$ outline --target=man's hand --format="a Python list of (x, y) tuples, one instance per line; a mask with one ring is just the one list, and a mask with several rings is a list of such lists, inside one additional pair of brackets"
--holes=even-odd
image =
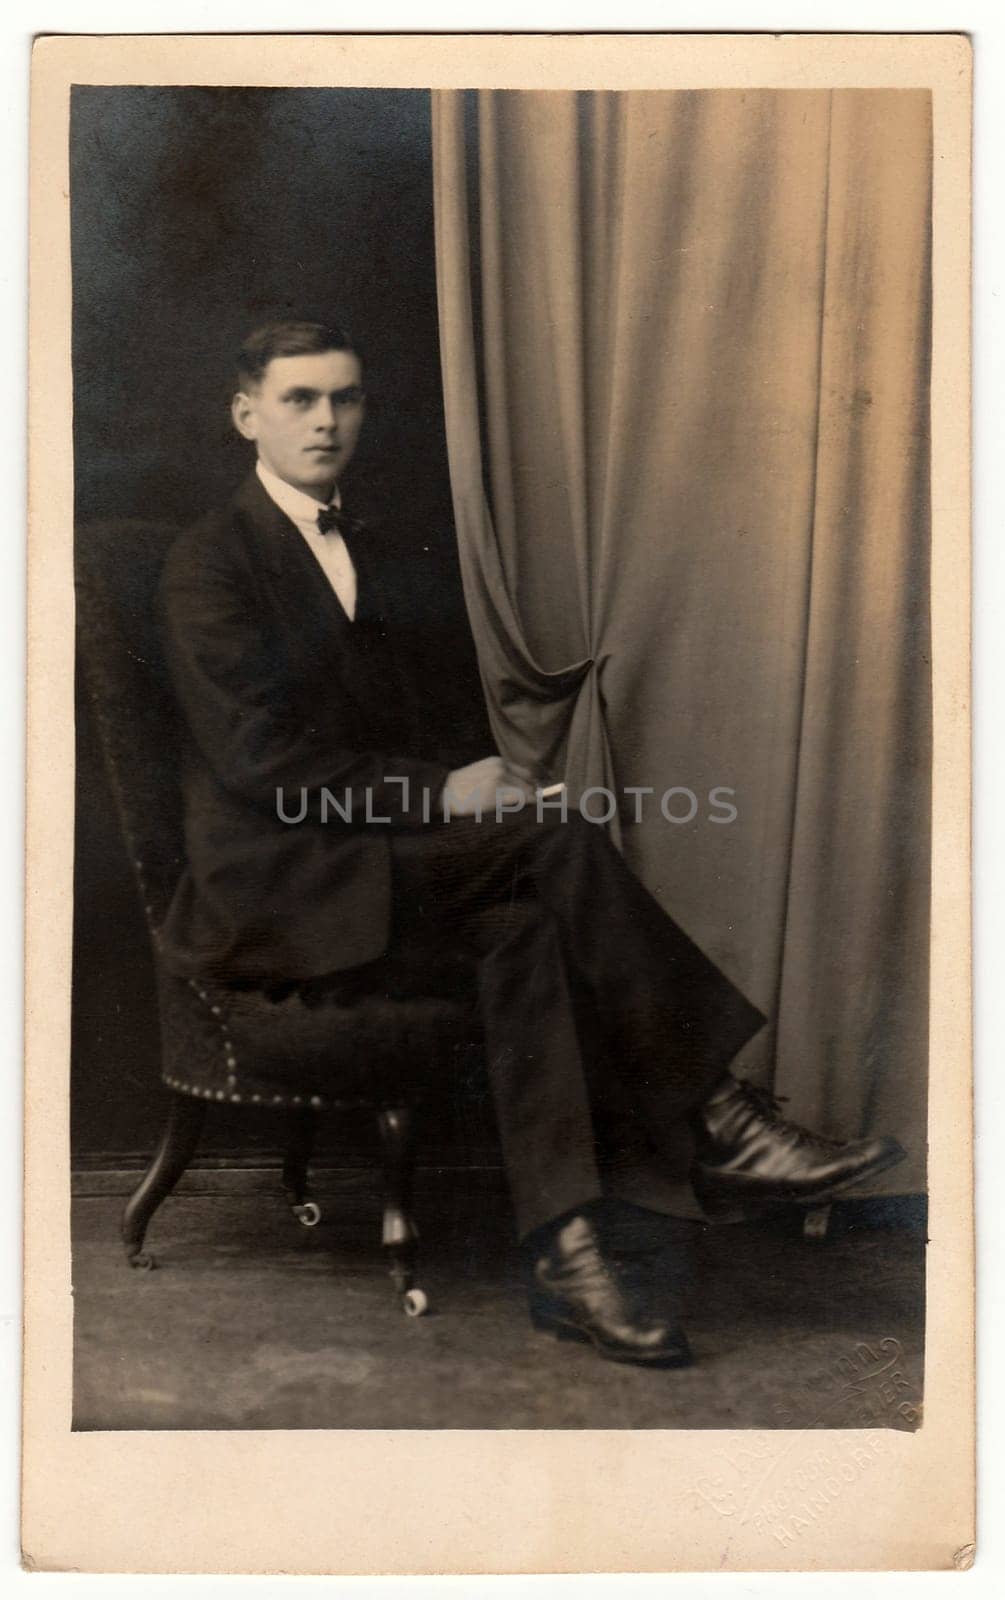
[(500, 810), (513, 809), (517, 795), (524, 800), (533, 799), (536, 792), (536, 782), (533, 771), (495, 755), (450, 772), (444, 790), (444, 811), (457, 816), (495, 814), (497, 806)]

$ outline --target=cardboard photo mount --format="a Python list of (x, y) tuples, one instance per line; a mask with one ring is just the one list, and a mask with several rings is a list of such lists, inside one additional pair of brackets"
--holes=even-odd
[[(26, 1169), (23, 1551), (33, 1570), (237, 1573), (533, 1573), (967, 1568), (974, 1548), (974, 1419), (969, 817), (969, 423), (970, 43), (962, 35), (760, 35), (616, 36), (163, 36), (41, 38), (34, 50), (32, 107)], [(70, 85), (124, 83), (341, 87), (704, 88), (929, 87), (934, 117), (932, 449), (932, 581), (934, 764), (930, 1038), (930, 1200), (925, 1418), (919, 1431), (705, 1432), (71, 1432), (72, 1322), (69, 1221), (69, 1066), (74, 788), (73, 511), (68, 129)], [(836, 1485), (825, 1510), (783, 1541), (751, 1511), (761, 1496), (787, 1488), (798, 1494), (812, 1468)], [(720, 1451), (744, 1452), (750, 1466), (739, 1498), (708, 1492)]]

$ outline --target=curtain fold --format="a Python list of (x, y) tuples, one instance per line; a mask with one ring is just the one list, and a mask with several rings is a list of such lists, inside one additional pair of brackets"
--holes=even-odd
[[(569, 524), (570, 541), (553, 545), (562, 566), (546, 610), (561, 605), (562, 617), (535, 629), (531, 595), (540, 592), (541, 573), (521, 571), (517, 508), (525, 418), (510, 422), (512, 407), (518, 407), (521, 376), (493, 355), (508, 348), (504, 229), (494, 193), (501, 181), (493, 155), (498, 146), (490, 97), (480, 108), (484, 147), (477, 220), (470, 217), (464, 96), (434, 93), (434, 178), (437, 216), (436, 249), (441, 346), (445, 371), (451, 372), (444, 393), (449, 456), (462, 577), (472, 622), (477, 618), (476, 644), (491, 726), (502, 752), (578, 789), (592, 782), (613, 787), (613, 768), (599, 698), (597, 664), (591, 653), (590, 586), (586, 569), (585, 518)], [(583, 427), (563, 409), (556, 462), (564, 477), (563, 447), (576, 464)], [(494, 510), (487, 501), (482, 451), (484, 390), (493, 422), (487, 436)], [(483, 363), (475, 327), (472, 288), (476, 273), (490, 353)], [(578, 336), (563, 353), (576, 365), (582, 346)], [(580, 484), (583, 472), (572, 470), (569, 482)], [(525, 630), (519, 617), (531, 611), (529, 629)], [(485, 283), (483, 287), (476, 261), (484, 261)]]
[(920, 1160), (924, 1153), (927, 1026), (930, 761), (928, 406), (930, 297), (930, 131), (926, 96), (847, 91), (835, 96), (831, 146), (818, 442), (796, 797), (779, 999), (778, 1083), (800, 1115), (823, 1129), (899, 1124), (910, 1129), (911, 1147)]
[[(919, 1187), (923, 1170), (928, 857), (927, 396), (930, 105), (927, 91), (735, 91), (617, 93), (446, 91), (432, 95), (437, 268), (446, 425), (461, 567), (492, 727), (501, 751), (567, 781), (573, 800), (589, 786), (652, 791), (622, 800), (625, 855), (658, 899), (775, 1021), (752, 1045), (747, 1068), (775, 1081), (810, 1118), (847, 1137), (883, 1124), (919, 1155), (897, 1186)], [(737, 819), (723, 824), (709, 793), (730, 790)]]

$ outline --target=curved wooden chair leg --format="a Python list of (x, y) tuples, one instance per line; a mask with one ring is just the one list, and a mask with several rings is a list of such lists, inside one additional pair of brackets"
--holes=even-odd
[(126, 1204), (122, 1221), (122, 1237), (128, 1261), (131, 1267), (149, 1269), (155, 1265), (154, 1257), (143, 1253), (142, 1248), (148, 1225), (156, 1210), (176, 1185), (195, 1153), (205, 1120), (206, 1103), (189, 1096), (177, 1093), (172, 1096), (167, 1125), (156, 1153), (141, 1182)]
[(425, 1292), (414, 1283), (414, 1267), (418, 1234), (412, 1215), (412, 1194), (416, 1155), (415, 1116), (411, 1107), (400, 1106), (381, 1110), (377, 1115), (382, 1147), (384, 1188), (382, 1242), (394, 1284), (407, 1316), (421, 1316), (429, 1309)]
[(285, 1196), (294, 1216), (304, 1227), (314, 1227), (321, 1220), (322, 1212), (310, 1189), (309, 1180), (309, 1164), (316, 1138), (317, 1116), (313, 1110), (304, 1110), (293, 1114), (290, 1122), (288, 1140), (283, 1163), (282, 1180)]

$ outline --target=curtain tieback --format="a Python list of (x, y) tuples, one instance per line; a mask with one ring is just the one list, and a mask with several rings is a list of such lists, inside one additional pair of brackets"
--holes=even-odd
[(603, 657), (599, 662), (591, 657), (569, 666), (551, 671), (538, 670), (532, 673), (523, 664), (521, 677), (503, 675), (499, 680), (499, 703), (504, 706), (527, 700), (543, 703), (557, 703), (577, 693), (591, 672), (603, 664)]

